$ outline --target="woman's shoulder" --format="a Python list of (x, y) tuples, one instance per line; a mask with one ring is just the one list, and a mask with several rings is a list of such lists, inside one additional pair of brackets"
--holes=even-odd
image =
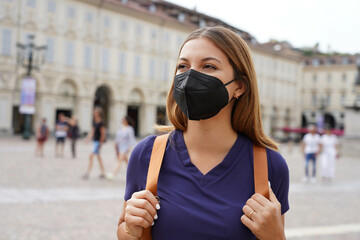
[[(288, 167), (286, 162), (282, 155), (277, 151), (269, 148), (264, 148), (266, 149), (267, 157), (269, 168), (275, 168), (279, 170), (284, 172), (288, 172)], [(239, 136), (240, 137), (243, 139), (243, 143), (247, 145), (249, 147), (245, 148), (250, 150), (248, 151), (252, 151), (253, 149), (252, 147), (254, 143), (253, 142), (249, 137), (245, 134), (240, 133)]]
[(274, 173), (275, 175), (280, 174), (288, 174), (289, 171), (288, 166), (285, 159), (284, 158), (280, 153), (280, 152), (267, 148), (266, 149), (268, 160), (268, 164), (270, 165), (271, 169)]
[(139, 141), (139, 142), (136, 146), (134, 150), (142, 151), (150, 147), (151, 149), (152, 147), (156, 137), (158, 136), (155, 135), (150, 135), (146, 137)]
[(141, 160), (145, 155), (145, 157), (148, 156), (150, 157), (154, 141), (156, 137), (156, 135), (149, 135), (140, 141), (134, 148), (131, 155), (131, 159), (130, 160), (134, 159)]

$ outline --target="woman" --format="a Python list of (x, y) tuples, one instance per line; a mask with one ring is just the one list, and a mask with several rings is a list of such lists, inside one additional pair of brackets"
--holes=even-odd
[[(196, 30), (186, 39), (180, 50), (175, 77), (167, 99), (167, 115), (176, 130), (171, 133), (166, 149), (158, 181), (158, 194), (160, 202), (148, 191), (144, 190), (151, 151), (155, 136), (147, 137), (134, 148), (129, 162), (125, 195), (126, 204), (120, 220), (117, 234), (119, 239), (140, 239), (143, 229), (152, 225), (152, 235), (154, 240), (171, 239), (195, 239), (199, 240), (220, 239), (285, 239), (284, 230), (284, 214), (289, 209), (288, 200), (289, 174), (286, 163), (277, 150), (277, 144), (264, 134), (261, 122), (259, 98), (254, 66), (246, 43), (235, 33), (222, 27), (208, 27)], [(267, 148), (269, 180), (271, 184), (270, 200), (254, 192), (252, 148), (253, 143)]]
[(93, 159), (94, 155), (96, 155), (98, 159), (101, 172), (101, 174), (98, 178), (105, 178), (105, 171), (100, 153), (100, 149), (105, 140), (105, 128), (104, 124), (102, 120), (102, 109), (100, 108), (95, 108), (93, 113), (94, 119), (93, 127), (91, 132), (90, 132), (85, 140), (86, 143), (88, 143), (92, 137), (93, 139), (93, 152), (90, 154), (89, 159), (89, 163), (88, 168), (86, 173), (84, 174), (83, 179), (88, 179), (93, 165)]
[(70, 117), (72, 118), (67, 118), (67, 122), (69, 125), (68, 136), (71, 140), (71, 144), (72, 158), (76, 159), (76, 142), (79, 137), (79, 130), (77, 118), (74, 116)]
[(336, 135), (332, 134), (331, 127), (329, 126), (325, 126), (325, 134), (321, 136), (320, 144), (321, 158), (322, 179), (323, 183), (331, 183), (332, 179), (334, 178), (335, 172), (336, 162), (338, 143), (338, 139)]
[(118, 161), (117, 165), (112, 173), (109, 173), (106, 175), (107, 179), (112, 180), (114, 177), (120, 170), (121, 164), (123, 160), (127, 165), (128, 161), (128, 155), (131, 149), (135, 143), (135, 139), (134, 130), (132, 126), (133, 124), (133, 120), (128, 116), (127, 116), (123, 118), (121, 128), (119, 129), (118, 130), (116, 134), (115, 145), (117, 156)]
[(37, 156), (39, 154), (42, 158), (44, 155), (44, 145), (47, 139), (49, 131), (46, 122), (46, 118), (43, 118), (41, 123), (39, 127), (37, 128), (36, 132), (37, 144), (35, 152), (35, 156)]

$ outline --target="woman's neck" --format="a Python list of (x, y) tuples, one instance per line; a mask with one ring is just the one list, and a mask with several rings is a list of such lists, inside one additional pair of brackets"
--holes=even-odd
[(217, 151), (227, 149), (233, 145), (237, 137), (237, 133), (233, 129), (231, 123), (231, 114), (226, 111), (230, 111), (230, 109), (224, 109), (220, 113), (210, 119), (197, 121), (188, 121), (187, 129), (184, 133), (184, 139), (188, 148), (191, 148), (202, 151), (200, 150), (210, 151), (212, 150)]

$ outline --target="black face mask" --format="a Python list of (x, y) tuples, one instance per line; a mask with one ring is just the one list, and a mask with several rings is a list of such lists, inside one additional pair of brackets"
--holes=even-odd
[(176, 102), (182, 111), (188, 118), (190, 120), (198, 120), (211, 118), (221, 111), (229, 102), (229, 95), (225, 86), (236, 80), (235, 78), (224, 85), (222, 81), (215, 77), (191, 69), (183, 73), (176, 75), (174, 79), (174, 84), (173, 95)]

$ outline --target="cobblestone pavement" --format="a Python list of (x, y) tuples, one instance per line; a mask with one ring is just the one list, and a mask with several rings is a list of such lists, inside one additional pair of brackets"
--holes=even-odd
[[(0, 143), (0, 240), (65, 240), (115, 240), (117, 221), (122, 209), (125, 179), (125, 165), (113, 181), (102, 180), (98, 178), (99, 174), (98, 166), (96, 160), (89, 180), (85, 181), (80, 178), (87, 166), (91, 145), (86, 145), (81, 139), (78, 144), (78, 156), (75, 160), (70, 157), (70, 143), (66, 143), (65, 158), (54, 158), (54, 151), (55, 146), (53, 139), (47, 142), (45, 148), (45, 157), (34, 157), (35, 140), (24, 141), (17, 137), (2, 137)], [(298, 146), (291, 147), (284, 144), (280, 150), (287, 161), (290, 169), (290, 210), (286, 215), (286, 229), (287, 239), (318, 240), (360, 240), (360, 157), (347, 157), (345, 152), (337, 163), (337, 172), (335, 181), (331, 185), (315, 184), (302, 184), (301, 179), (303, 175), (303, 160)], [(113, 142), (109, 141), (102, 149), (105, 167), (109, 172), (116, 164)], [(352, 142), (358, 146), (360, 142)]]

